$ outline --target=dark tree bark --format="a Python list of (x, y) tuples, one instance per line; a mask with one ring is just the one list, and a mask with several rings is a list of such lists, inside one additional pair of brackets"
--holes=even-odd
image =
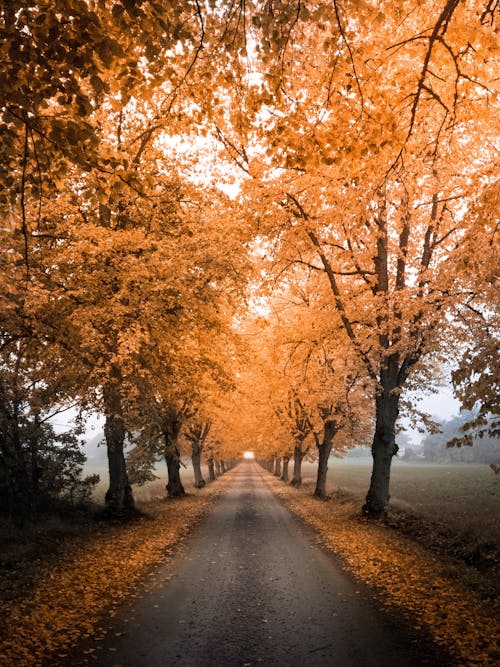
[(135, 504), (126, 468), (124, 452), (124, 446), (126, 431), (123, 417), (119, 383), (111, 382), (104, 387), (103, 392), (105, 419), (104, 431), (107, 449), (109, 476), (109, 487), (105, 496), (105, 503), (107, 512), (114, 516), (126, 516), (133, 513)]
[(41, 426), (39, 417), (37, 414), (34, 419), (29, 438), (29, 444), (31, 464), (31, 479), (32, 503), (35, 510), (39, 510), (41, 501), (40, 494), (40, 482), (43, 472), (39, 460), (39, 443), (41, 435)]
[(226, 472), (226, 468), (225, 461), (221, 459), (220, 462), (220, 470), (221, 474), (225, 473)]
[(382, 391), (376, 398), (376, 424), (372, 448), (373, 466), (370, 485), (363, 508), (363, 514), (370, 518), (377, 519), (385, 519), (387, 514), (387, 504), (390, 498), (389, 487), (392, 458), (399, 451), (395, 441), (395, 427), (399, 412), (399, 393), (389, 390)]
[(275, 460), (275, 464), (274, 473), (275, 476), (280, 477), (281, 475), (281, 460), (278, 456)]
[(283, 457), (283, 464), (281, 478), (284, 482), (288, 482), (289, 478), (288, 468), (289, 466), (289, 456), (287, 455)]
[(219, 476), (221, 475), (221, 470), (220, 461), (219, 459), (215, 459), (215, 465), (216, 475)]
[(314, 493), (314, 496), (323, 499), (327, 497), (326, 488), (326, 484), (328, 468), (328, 461), (332, 448), (333, 439), (337, 431), (337, 422), (333, 419), (327, 419), (324, 424), (324, 430), (323, 439), (321, 443), (317, 439), (318, 455), (318, 465), (316, 485)]
[(168, 480), (166, 488), (169, 497), (177, 497), (185, 495), (185, 490), (181, 481), (180, 472), (181, 463), (180, 450), (178, 444), (178, 440), (181, 428), (181, 419), (179, 413), (173, 406), (164, 411), (162, 428), (165, 447), (164, 450), (164, 455), (167, 467)]
[(204, 487), (206, 483), (203, 477), (201, 469), (201, 456), (203, 447), (201, 445), (193, 443), (192, 446), (192, 454), (191, 458), (192, 462), (195, 480), (195, 487), (200, 488)]
[(185, 495), (185, 490), (182, 483), (180, 475), (180, 449), (175, 445), (171, 444), (165, 448), (165, 458), (167, 467), (168, 481), (166, 487), (169, 497), (177, 497)]
[(213, 457), (209, 457), (207, 463), (208, 463), (209, 479), (211, 481), (215, 481), (216, 477), (215, 470), (214, 462), (214, 458)]
[(290, 484), (297, 487), (302, 485), (301, 469), (302, 463), (305, 453), (302, 449), (302, 440), (297, 440), (294, 449), (294, 458), (293, 475)]
[(191, 457), (195, 479), (195, 488), (202, 488), (205, 484), (201, 469), (201, 457), (204, 445), (211, 428), (211, 423), (209, 419), (205, 421), (194, 421), (189, 427), (186, 433), (186, 438), (191, 442), (192, 448), (192, 452)]
[(31, 518), (33, 509), (33, 501), (32, 486), (30, 476), (23, 453), (18, 431), (18, 426), (12, 419), (12, 423), (2, 424), (3, 432), (0, 437), (1, 453), (0, 461), (6, 481), (6, 488), (8, 516), (16, 526), (21, 527)]

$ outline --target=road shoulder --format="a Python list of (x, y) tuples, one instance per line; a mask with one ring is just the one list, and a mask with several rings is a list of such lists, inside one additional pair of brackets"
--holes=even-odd
[(348, 500), (334, 497), (326, 501), (315, 499), (308, 488), (293, 488), (262, 469), (263, 477), (272, 490), (288, 505), (293, 512), (313, 527), (324, 546), (339, 558), (343, 566), (357, 579), (370, 587), (390, 614), (401, 616), (417, 631), (430, 638), (439, 647), (453, 656), (458, 664), (497, 665), (500, 659), (498, 610), (490, 600), (484, 599), (461, 583), (461, 573), (465, 566), (431, 553), (410, 539), (383, 525), (369, 522), (360, 516), (359, 506)]

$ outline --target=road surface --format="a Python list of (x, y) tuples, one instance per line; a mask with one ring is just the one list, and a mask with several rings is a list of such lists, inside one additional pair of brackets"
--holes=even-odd
[[(169, 568), (170, 579), (160, 570), (150, 591), (126, 608), (113, 624), (105, 641), (89, 645), (95, 648), (93, 664), (105, 667), (254, 667), (322, 667), (407, 667), (444, 664), (422, 646), (407, 630), (384, 615), (366, 590), (341, 571), (335, 560), (318, 545), (312, 530), (293, 515), (269, 489), (257, 464), (251, 461), (242, 463), (230, 473), (232, 479), (228, 492), (216, 502), (211, 511), (199, 524)], [(72, 660), (72, 665), (85, 664), (81, 655)]]

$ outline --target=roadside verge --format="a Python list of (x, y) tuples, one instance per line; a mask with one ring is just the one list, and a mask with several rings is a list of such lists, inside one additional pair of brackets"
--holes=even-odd
[(227, 474), (200, 490), (194, 490), (184, 497), (178, 499), (154, 501), (140, 506), (145, 516), (126, 524), (101, 523), (88, 537), (70, 538), (64, 541), (64, 553), (53, 554), (40, 562), (35, 580), (22, 597), (3, 602), (1, 610), (2, 634), (0, 641), (0, 653), (3, 667), (25, 667), (44, 664), (54, 666), (64, 661), (70, 648), (83, 639), (93, 636), (104, 640), (103, 626), (106, 619), (115, 615), (125, 600), (135, 597), (147, 581), (147, 577), (159, 564), (168, 565), (180, 545), (194, 526), (230, 483), (231, 473)]
[(382, 524), (370, 522), (360, 516), (360, 506), (348, 498), (340, 497), (322, 501), (312, 497), (311, 488), (294, 488), (261, 469), (263, 477), (274, 492), (287, 503), (290, 509), (314, 528), (321, 543), (339, 557), (344, 567), (358, 579), (372, 588), (381, 602), (390, 612), (401, 615), (418, 631), (430, 636), (434, 643), (452, 655), (457, 665), (498, 665), (500, 661), (499, 630), (499, 609), (495, 602), (480, 595), (462, 582), (479, 575), (467, 571), (468, 567), (430, 552), (409, 538)]

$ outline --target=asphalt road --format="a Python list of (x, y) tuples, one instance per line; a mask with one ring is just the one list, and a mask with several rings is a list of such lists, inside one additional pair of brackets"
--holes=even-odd
[[(268, 667), (365, 667), (406, 667), (443, 664), (400, 624), (384, 615), (366, 590), (341, 571), (336, 561), (317, 544), (313, 531), (290, 513), (268, 488), (256, 462), (242, 462), (231, 474), (233, 478), (228, 493), (218, 500), (209, 514), (200, 522), (174, 562), (174, 575), (169, 579), (166, 572), (159, 571), (151, 591), (126, 608), (110, 628), (106, 642), (96, 642), (95, 664), (105, 667), (239, 667), (260, 665)], [(73, 665), (82, 664), (75, 658)]]

